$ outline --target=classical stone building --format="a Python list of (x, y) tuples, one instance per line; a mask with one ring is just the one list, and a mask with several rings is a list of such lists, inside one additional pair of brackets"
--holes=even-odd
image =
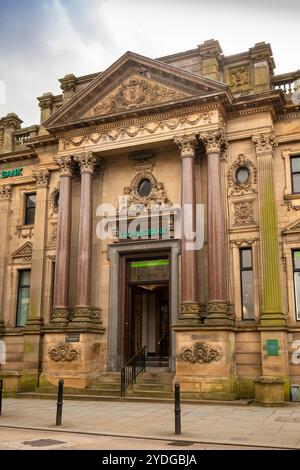
[[(224, 56), (217, 40), (209, 40), (194, 49), (154, 60), (129, 52), (103, 72), (81, 77), (69, 74), (60, 80), (62, 95), (47, 93), (38, 98), (41, 111), (41, 124), (25, 128), (17, 115), (10, 114), (0, 119), (0, 216), (0, 338), (6, 348), (6, 363), (0, 366), (7, 390), (15, 392), (51, 390), (61, 376), (69, 389), (89, 390), (108, 377), (117, 377), (123, 364), (146, 345), (148, 362), (157, 363), (156, 376), (180, 381), (184, 397), (226, 399), (255, 397), (258, 402), (279, 403), (290, 398), (290, 384), (300, 384), (297, 344), (300, 338), (300, 114), (297, 87), (300, 71), (276, 76), (271, 46), (260, 42), (246, 52)], [(197, 224), (205, 242), (193, 250), (186, 228)], [(138, 225), (132, 215), (126, 215), (121, 206), (126, 203), (140, 210)], [(108, 204), (116, 209), (104, 224)], [(182, 236), (178, 230), (178, 219), (183, 227)], [(105, 228), (107, 237), (101, 237), (101, 227)]]

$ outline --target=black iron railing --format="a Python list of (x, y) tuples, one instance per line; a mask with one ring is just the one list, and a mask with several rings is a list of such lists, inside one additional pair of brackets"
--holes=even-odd
[(137, 354), (128, 360), (128, 361), (121, 370), (121, 397), (125, 396), (126, 390), (130, 384), (135, 383), (137, 376), (146, 371), (146, 352), (147, 346), (145, 346), (139, 350)]

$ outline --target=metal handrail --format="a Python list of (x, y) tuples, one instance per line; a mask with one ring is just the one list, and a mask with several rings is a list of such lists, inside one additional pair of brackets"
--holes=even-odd
[(137, 376), (146, 371), (146, 354), (147, 346), (142, 347), (133, 357), (128, 360), (121, 370), (121, 397), (125, 396), (126, 390), (130, 384), (135, 383)]

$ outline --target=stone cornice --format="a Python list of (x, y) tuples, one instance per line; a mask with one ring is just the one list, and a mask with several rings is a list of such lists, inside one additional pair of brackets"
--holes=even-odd
[(28, 149), (29, 150), (22, 150), (22, 151), (6, 153), (0, 154), (0, 165), (3, 163), (7, 163), (25, 160), (33, 159), (37, 159), (38, 155), (34, 152), (32, 150)]

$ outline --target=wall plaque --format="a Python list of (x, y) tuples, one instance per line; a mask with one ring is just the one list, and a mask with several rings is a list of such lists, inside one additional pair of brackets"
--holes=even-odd
[(73, 343), (80, 342), (80, 333), (70, 333), (65, 335), (65, 339), (67, 343)]

